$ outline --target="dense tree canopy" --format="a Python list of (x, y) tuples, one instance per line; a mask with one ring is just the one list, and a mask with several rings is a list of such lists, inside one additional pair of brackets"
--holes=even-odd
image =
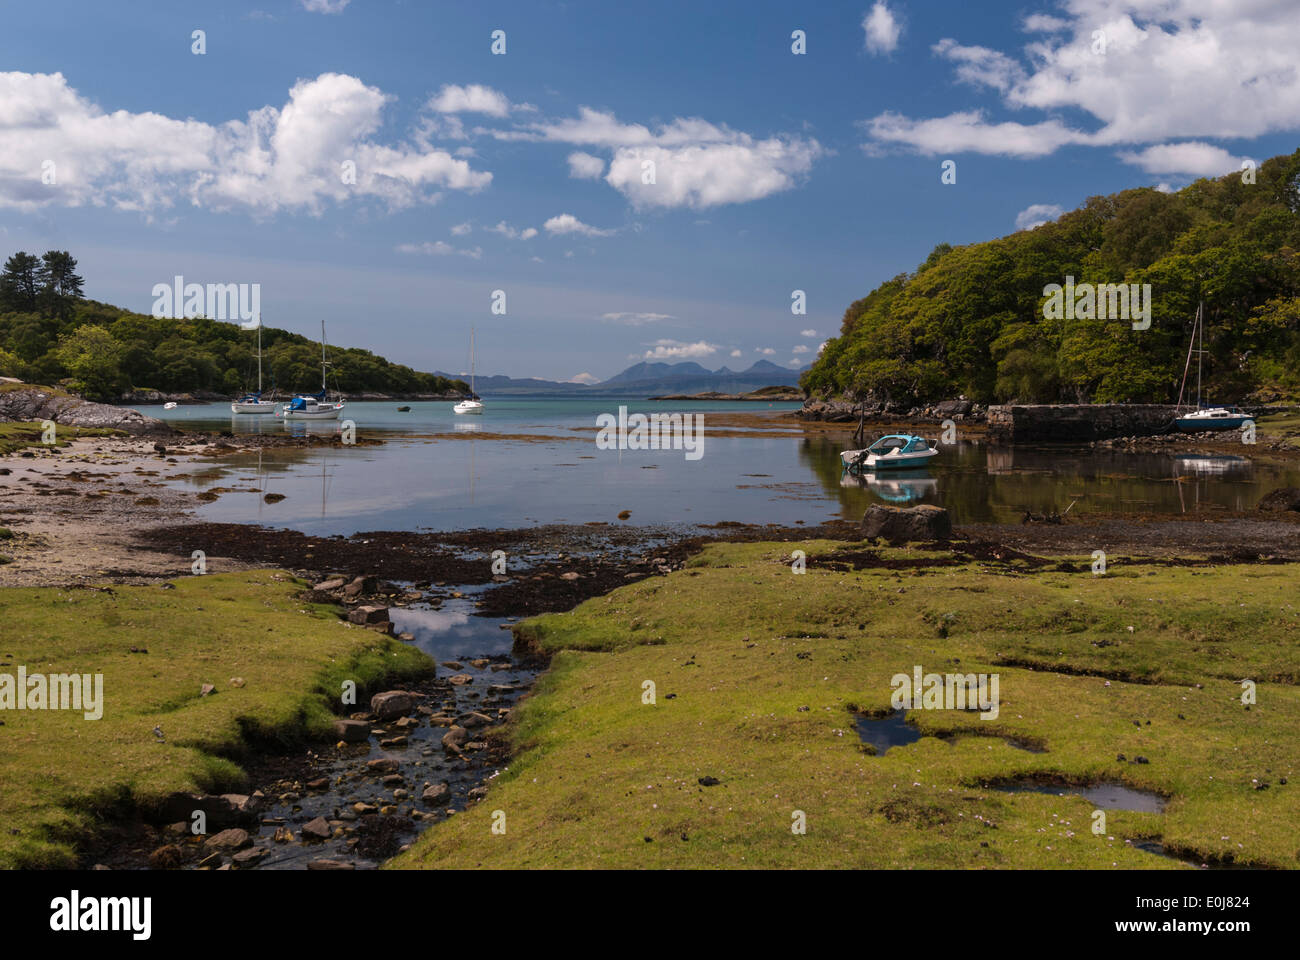
[[(65, 253), (51, 252), (41, 259), (22, 252), (8, 258), (0, 278), (0, 374), (34, 382), (63, 385), (91, 399), (113, 399), (134, 388), (176, 393), (203, 391), (234, 395), (256, 386), (256, 337), (233, 323), (205, 319), (158, 319), (83, 298), (75, 260)], [(468, 392), (464, 383), (394, 364), (363, 349), (330, 347), (331, 385), (345, 393), (369, 391), (397, 394)], [(262, 330), (264, 387), (286, 394), (320, 389), (320, 342), (268, 326)]]
[[(1173, 402), (1177, 397), (1197, 304), (1204, 302), (1207, 395), (1221, 402), (1300, 398), (1300, 151), (1262, 163), (1252, 184), (1244, 174), (1200, 180), (1173, 194), (1145, 188), (1094, 198), (1050, 224), (962, 248), (940, 243), (916, 272), (893, 278), (847, 308), (839, 336), (831, 340), (801, 381), (808, 394), (874, 399), (906, 406), (964, 395), (979, 402)], [(1045, 288), (1068, 278), (1077, 283), (1151, 284), (1151, 328), (1135, 331), (1129, 319), (1045, 318)]]

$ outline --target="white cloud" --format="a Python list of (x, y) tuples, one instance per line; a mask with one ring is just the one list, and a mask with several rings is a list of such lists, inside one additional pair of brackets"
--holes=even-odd
[(1119, 156), (1123, 161), (1139, 166), (1149, 174), (1180, 174), (1192, 176), (1213, 177), (1240, 170), (1247, 158), (1234, 156), (1226, 150), (1203, 142), (1185, 142), (1154, 145), (1139, 152), (1121, 152)]
[(774, 355), (776, 352), (776, 350), (772, 348), (756, 348), (756, 352), (762, 355), (767, 356)]
[(480, 259), (483, 251), (478, 247), (462, 249), (454, 247), (443, 241), (436, 241), (417, 244), (400, 244), (394, 249), (398, 252), (409, 254), (419, 254), (436, 256), (451, 255), (467, 256), (473, 259)]
[(945, 117), (922, 120), (911, 119), (892, 112), (883, 113), (864, 124), (875, 141), (905, 145), (925, 155), (960, 152), (1027, 157), (1044, 156), (1067, 144), (1088, 142), (1090, 136), (1068, 129), (1056, 119), (1029, 125), (1014, 122), (988, 123), (980, 111), (956, 112)]
[(729, 356), (733, 358), (739, 358), (743, 356), (741, 349), (734, 349), (730, 352)]
[(1044, 14), (1032, 14), (1025, 17), (1022, 23), (1022, 29), (1028, 33), (1041, 32), (1052, 33), (1062, 31), (1069, 27), (1069, 22), (1063, 19)]
[(610, 229), (606, 230), (593, 227), (579, 220), (571, 214), (565, 213), (550, 218), (544, 222), (543, 227), (547, 232), (553, 235), (578, 234), (590, 237), (603, 237), (612, 235), (617, 231)]
[(901, 32), (901, 23), (883, 0), (877, 0), (868, 13), (864, 15), (861, 25), (865, 35), (864, 39), (865, 49), (874, 54), (890, 53), (897, 48)]
[(793, 347), (792, 353), (796, 355), (808, 353), (809, 351), (809, 347), (801, 344)]
[(651, 349), (646, 351), (641, 358), (645, 360), (678, 360), (703, 358), (711, 355), (720, 349), (715, 345), (702, 341), (690, 343), (666, 339), (654, 341)]
[(601, 319), (607, 322), (628, 326), (639, 326), (676, 319), (673, 315), (647, 312), (615, 312), (602, 314)]
[(487, 132), (502, 139), (535, 139), (609, 149), (613, 152), (604, 181), (622, 193), (636, 208), (665, 207), (704, 208), (759, 199), (795, 186), (825, 151), (816, 140), (781, 134), (763, 139), (697, 118), (678, 118), (652, 131), (644, 125), (620, 123), (612, 113), (581, 107), (577, 117), (531, 124), (521, 131)]
[(586, 372), (578, 374), (566, 381), (560, 381), (562, 382), (585, 384), (589, 385), (601, 382), (598, 378)]
[(1033, 229), (1058, 218), (1063, 212), (1063, 207), (1053, 204), (1033, 204), (1016, 214), (1015, 222), (1017, 230)]
[(485, 228), (490, 232), (494, 232), (502, 235), (510, 239), (515, 239), (528, 240), (538, 235), (538, 229), (531, 227), (518, 229), (511, 226), (505, 221), (501, 221), (496, 226)]
[(602, 158), (580, 151), (575, 151), (567, 157), (571, 178), (588, 179), (600, 177), (604, 172), (605, 164)]
[[(262, 215), (286, 208), (319, 213), (328, 202), (342, 203), (356, 198), (379, 199), (394, 209), (438, 200), (440, 187), (475, 192), (491, 183), (492, 173), (474, 171), (467, 162), (424, 144), (380, 144), (371, 139), (380, 128), (387, 95), (351, 76), (329, 73), (295, 83), (283, 107), (266, 106), (218, 126), (190, 119), (177, 120), (154, 113), (106, 112), (71, 88), (62, 74), (0, 73), (0, 205), (29, 209), (45, 206), (109, 205), (118, 209), (150, 212), (186, 199), (194, 206), (215, 209), (248, 208)], [(40, 182), (44, 162), (54, 163), (55, 184)], [(355, 166), (355, 183), (349, 182), (344, 163)]]
[(810, 328), (801, 331), (801, 336), (808, 338), (812, 338), (817, 335), (815, 330)]
[(428, 108), (436, 112), (445, 114), (468, 113), (478, 113), (500, 118), (508, 116), (513, 106), (505, 95), (489, 87), (475, 84), (464, 86), (446, 84), (428, 101)]
[(472, 226), (470, 222), (464, 222), (464, 223), (453, 225), (450, 229), (451, 234), (455, 236), (460, 236), (467, 235), (472, 231)]
[[(1044, 113), (1025, 122), (987, 121), (985, 111), (969, 110), (943, 117), (913, 118), (883, 112), (865, 126), (877, 144), (902, 146), (927, 154), (967, 151), (1025, 157), (1043, 156), (1068, 145), (1114, 146), (1160, 144), (1191, 138), (1240, 139), (1300, 129), (1300, 70), (1296, 69), (1295, 51), (1300, 44), (1300, 20), (1287, 0), (1252, 0), (1233, 4), (1219, 0), (1068, 0), (1060, 16), (1030, 15), (1021, 22), (1027, 37), (1023, 49), (998, 51), (943, 39), (933, 52), (953, 64), (957, 79), (993, 91), (1002, 109)], [(1195, 158), (1181, 173), (1207, 171), (1217, 164)], [(1105, 35), (1105, 53), (1094, 52), (1093, 33)]]
[(328, 14), (341, 14), (351, 0), (300, 0), (300, 5), (308, 12)]

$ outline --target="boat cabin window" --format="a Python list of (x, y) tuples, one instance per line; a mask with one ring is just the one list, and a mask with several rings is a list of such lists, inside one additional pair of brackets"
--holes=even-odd
[(917, 437), (912, 440), (907, 449), (909, 451), (923, 451), (929, 449), (928, 444), (924, 438)]
[(894, 450), (904, 448), (906, 441), (904, 438), (896, 437), (885, 437), (872, 444), (869, 449), (875, 452), (889, 452)]

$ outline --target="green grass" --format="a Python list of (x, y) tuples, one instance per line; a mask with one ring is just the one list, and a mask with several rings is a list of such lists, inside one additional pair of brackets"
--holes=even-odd
[[(842, 544), (711, 545), (683, 571), (630, 585), (566, 613), (532, 618), (518, 630), (553, 656), (551, 669), (516, 710), (509, 730), (515, 755), (484, 801), (424, 834), (395, 867), (556, 867), (1185, 868), (1184, 864), (1130, 847), (1125, 840), (1157, 839), (1188, 856), (1279, 868), (1300, 867), (1300, 695), (1295, 684), (1300, 651), (1298, 566), (1133, 567), (1112, 556), (1109, 575), (1039, 571), (969, 562), (901, 571), (832, 569), (819, 561)], [(996, 721), (941, 709), (911, 712), (924, 734), (972, 732), (950, 743), (930, 736), (877, 757), (863, 751), (851, 711), (888, 709), (892, 676), (919, 664), (928, 672), (997, 672), (1002, 706)], [(1079, 797), (1000, 793), (981, 785), (1031, 774), (1080, 783), (1114, 779), (1168, 798), (1163, 814), (1108, 810), (1105, 835), (1091, 833), (1092, 804)], [(1240, 703), (1242, 677), (1258, 681), (1257, 704), (1248, 710)], [(809, 554), (808, 573), (793, 575), (787, 558), (796, 546)], [(1046, 746), (1039, 755), (1012, 748), (1002, 735)], [(506, 834), (490, 832), (492, 812), (506, 813)], [(642, 705), (642, 683), (657, 685), (657, 704)], [(791, 833), (796, 809), (807, 815), (807, 835)], [(884, 556), (944, 557), (885, 549)]]
[[(73, 865), (76, 839), (106, 816), (151, 803), (175, 791), (214, 791), (242, 786), (244, 777), (236, 762), (251, 743), (327, 733), (343, 680), (354, 680), (360, 690), (432, 672), (434, 662), (417, 650), (374, 631), (342, 624), (330, 606), (306, 605), (294, 598), (306, 585), (282, 572), (255, 572), (178, 578), (173, 588), (116, 586), (106, 590), (41, 588), (0, 590), (0, 672), (15, 676), (20, 664), (30, 673), (103, 673), (105, 706), (102, 720), (87, 720), (73, 711), (0, 711), (0, 868)], [(215, 684), (217, 693), (199, 698), (203, 683)], [(150, 731), (160, 724), (167, 740), (159, 744)], [(230, 686), (233, 677), (243, 677), (244, 687)], [(146, 648), (147, 654), (129, 652), (131, 647)]]
[[(20, 451), (27, 448), (38, 448), (48, 446), (42, 442), (42, 424), (38, 422), (0, 422), (0, 456)], [(83, 428), (59, 424), (56, 429), (54, 446), (67, 447), (72, 439), (80, 437), (127, 436), (125, 431), (108, 428)]]

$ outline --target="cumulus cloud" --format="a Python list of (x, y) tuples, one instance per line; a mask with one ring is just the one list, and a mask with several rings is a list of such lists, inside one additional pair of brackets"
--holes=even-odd
[(774, 349), (769, 347), (767, 348), (756, 348), (756, 352), (762, 355), (767, 356), (774, 355), (777, 351)]
[(809, 352), (809, 347), (801, 344), (793, 347), (792, 353), (797, 355), (804, 354)]
[(734, 349), (730, 351), (729, 356), (733, 358), (739, 358), (743, 355), (741, 349)]
[(599, 177), (604, 173), (605, 165), (602, 158), (581, 151), (577, 151), (570, 154), (567, 158), (571, 178), (590, 179)]
[(1216, 177), (1232, 171), (1240, 170), (1248, 158), (1235, 156), (1226, 150), (1203, 142), (1185, 142), (1155, 145), (1138, 152), (1120, 152), (1120, 158), (1126, 162), (1139, 166), (1150, 174), (1180, 174), (1194, 176)]
[(878, 0), (864, 16), (861, 25), (864, 32), (864, 44), (866, 49), (873, 54), (885, 54), (896, 50), (901, 33), (901, 23), (883, 0)]
[[(630, 200), (636, 208), (703, 208), (755, 200), (792, 188), (809, 172), (815, 160), (826, 152), (816, 140), (787, 135), (760, 138), (697, 118), (678, 118), (653, 130), (641, 124), (619, 122), (613, 113), (581, 107), (577, 117), (532, 123), (517, 131), (488, 132), (503, 139), (530, 139), (609, 149), (611, 157), (604, 180)], [(581, 170), (594, 170), (590, 161), (578, 161)]]
[(548, 233), (554, 235), (577, 234), (590, 237), (604, 237), (613, 235), (616, 231), (611, 229), (600, 229), (584, 223), (569, 213), (564, 213), (550, 218), (544, 222), (543, 227)]
[[(1021, 50), (993, 50), (944, 38), (932, 50), (951, 65), (958, 80), (994, 93), (1002, 110), (1042, 112), (1022, 123), (989, 118), (985, 110), (968, 110), (939, 117), (907, 117), (885, 112), (864, 124), (875, 146), (896, 145), (927, 154), (969, 151), (1023, 157), (1044, 156), (1070, 144), (1108, 147), (1165, 144), (1192, 138), (1251, 138), (1300, 127), (1300, 70), (1296, 69), (1294, 51), (1300, 43), (1300, 22), (1291, 3), (1275, 0), (1235, 3), (1201, 0), (1069, 0), (1060, 15), (1031, 14), (1020, 22), (1027, 39)], [(1219, 157), (1189, 151), (1132, 160), (1145, 168), (1182, 158), (1184, 168), (1165, 172), (1199, 175), (1219, 166)], [(1095, 49), (1094, 32), (1105, 37), (1104, 53)]]
[(458, 236), (467, 235), (472, 231), (472, 226), (470, 222), (465, 222), (464, 223), (453, 225), (450, 229), (451, 235)]
[(1063, 212), (1063, 207), (1053, 204), (1033, 204), (1016, 214), (1015, 222), (1017, 230), (1033, 229), (1058, 218)]
[(443, 241), (435, 241), (416, 244), (400, 244), (395, 248), (397, 252), (408, 254), (418, 254), (435, 256), (456, 255), (466, 256), (475, 259), (480, 259), (483, 251), (478, 247), (463, 249), (454, 247)]
[(560, 381), (564, 382), (591, 385), (600, 382), (599, 378), (586, 372), (578, 374), (566, 381)]
[(612, 312), (600, 315), (603, 321), (628, 326), (640, 326), (677, 319), (672, 315), (648, 312)]
[(801, 336), (808, 338), (812, 338), (817, 335), (815, 330), (810, 328), (801, 331)]
[(442, 114), (477, 113), (500, 118), (508, 116), (513, 106), (505, 95), (489, 87), (475, 84), (464, 86), (446, 83), (429, 101), (428, 105), (431, 110)]
[(645, 351), (640, 357), (645, 360), (677, 360), (696, 359), (709, 356), (716, 352), (719, 348), (715, 345), (702, 341), (690, 343), (667, 339), (660, 339), (651, 344), (652, 349)]
[[(246, 208), (264, 214), (287, 208), (319, 213), (327, 203), (360, 198), (378, 199), (394, 209), (439, 199), (438, 187), (475, 192), (491, 183), (492, 173), (475, 171), (467, 162), (426, 144), (375, 142), (389, 96), (352, 76), (329, 73), (294, 84), (283, 107), (266, 106), (218, 126), (190, 119), (180, 121), (156, 113), (106, 112), (71, 88), (63, 74), (0, 73), (0, 205), (29, 209), (47, 206), (109, 205), (122, 210), (153, 211), (185, 199), (194, 206), (213, 209)], [(42, 171), (52, 168), (54, 183), (42, 183)]]

